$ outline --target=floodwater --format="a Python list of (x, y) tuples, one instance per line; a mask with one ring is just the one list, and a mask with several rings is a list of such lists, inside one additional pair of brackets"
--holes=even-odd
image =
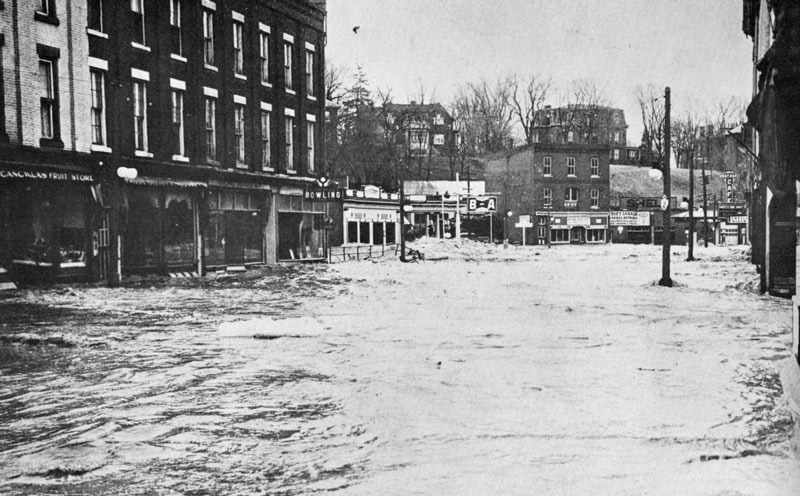
[(781, 401), (777, 371), (789, 352), (791, 310), (789, 302), (755, 294), (748, 284), (729, 284), (733, 277), (755, 277), (751, 267), (739, 257), (673, 265), (677, 288), (652, 286), (659, 276), (659, 251), (608, 246), (546, 249), (518, 260), (351, 263), (339, 266), (272, 269), (244, 276), (170, 282), (146, 280), (117, 289), (84, 286), (26, 290), (0, 296), (0, 494), (255, 494), (300, 495), (331, 492), (345, 495), (420, 494), (765, 495), (796, 495), (800, 486), (800, 462), (788, 453), (789, 416)]

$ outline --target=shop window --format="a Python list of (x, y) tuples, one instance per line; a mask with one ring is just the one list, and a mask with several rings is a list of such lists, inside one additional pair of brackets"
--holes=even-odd
[(278, 217), (279, 234), (278, 251), (278, 259), (283, 260), (306, 259), (324, 258), (323, 242), (324, 236), (324, 230), (317, 228), (323, 224), (319, 219), (323, 213), (279, 212)]
[(149, 267), (159, 267), (162, 261), (160, 241), (160, 231), (161, 233), (158, 190), (146, 188), (137, 189), (129, 191), (127, 224), (124, 247), (125, 251), (123, 259), (127, 266), (140, 268)]
[(347, 234), (346, 243), (358, 243), (358, 232), (359, 234), (358, 226), (359, 222), (347, 222)]
[(194, 211), (192, 197), (187, 193), (167, 193), (165, 197), (164, 222), (164, 253), (166, 264), (194, 264)]
[(377, 223), (373, 223), (373, 237), (372, 244), (376, 245), (380, 245), (384, 244), (384, 224), (380, 222), (375, 222)]
[(370, 233), (370, 227), (371, 223), (367, 222), (359, 222), (359, 242), (363, 244), (371, 244)]
[(605, 241), (605, 230), (599, 229), (588, 229), (586, 236), (586, 241), (589, 243), (597, 243)]
[(385, 224), (386, 228), (386, 244), (394, 244), (396, 241), (396, 224), (393, 222), (388, 222)]
[(551, 229), (551, 243), (570, 243), (570, 229)]
[(14, 264), (48, 267), (84, 267), (86, 262), (86, 252), (87, 234), (85, 194), (81, 190), (71, 187), (59, 188), (56, 193), (51, 189), (19, 186), (8, 190), (10, 201), (10, 228), (8, 233), (12, 259)]

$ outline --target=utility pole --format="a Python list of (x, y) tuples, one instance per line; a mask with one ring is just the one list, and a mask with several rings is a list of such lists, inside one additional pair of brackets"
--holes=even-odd
[(671, 216), (670, 199), (671, 195), (670, 146), (671, 137), (670, 116), (670, 88), (666, 87), (665, 92), (664, 152), (662, 170), (663, 168), (663, 181), (664, 195), (666, 199), (666, 203), (663, 210), (663, 238), (662, 261), (662, 276), (659, 282), (659, 286), (673, 287), (673, 282), (670, 276)]
[(709, 129), (707, 124), (705, 128), (705, 142), (706, 146), (704, 159), (702, 163), (703, 198), (704, 222), (704, 246), (708, 248), (708, 232), (707, 197), (707, 183), (706, 170), (705, 166), (709, 159), (710, 152), (709, 147)]
[(695, 259), (693, 255), (694, 249), (694, 235), (695, 231), (694, 222), (694, 168), (695, 153), (694, 151), (695, 145), (695, 139), (696, 135), (693, 130), (692, 146), (689, 152), (689, 188), (689, 228), (688, 251), (687, 261), (694, 261)]
[(399, 200), (400, 220), (401, 228), (400, 232), (401, 252), (399, 257), (401, 262), (409, 262), (406, 258), (406, 238), (405, 215), (405, 205), (404, 182), (401, 177), (400, 186), (400, 196)]

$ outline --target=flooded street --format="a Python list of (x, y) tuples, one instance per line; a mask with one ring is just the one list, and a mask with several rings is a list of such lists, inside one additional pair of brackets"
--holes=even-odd
[(406, 494), (791, 495), (800, 489), (800, 462), (788, 453), (789, 413), (782, 405), (777, 373), (790, 345), (791, 302), (763, 296), (751, 290), (755, 273), (740, 251), (720, 251), (688, 265), (677, 248), (672, 262), (676, 289), (653, 286), (660, 275), (660, 247), (606, 245), (471, 253), (450, 254), (441, 260), (407, 264), (392, 261), (268, 269), (244, 276), (132, 283), (123, 288), (81, 287), (21, 291), (0, 296), (0, 494), (309, 494), (333, 492), (346, 495)]

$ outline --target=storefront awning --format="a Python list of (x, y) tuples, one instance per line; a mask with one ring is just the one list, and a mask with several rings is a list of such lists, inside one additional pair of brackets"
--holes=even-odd
[(212, 179), (208, 181), (207, 187), (221, 188), (249, 190), (263, 190), (267, 191), (272, 190), (271, 186), (266, 184), (252, 183), (230, 182), (215, 180)]
[(138, 177), (134, 178), (124, 178), (125, 182), (131, 184), (141, 186), (169, 186), (189, 188), (193, 188), (208, 187), (208, 183), (201, 181), (195, 181), (179, 179), (144, 177)]

